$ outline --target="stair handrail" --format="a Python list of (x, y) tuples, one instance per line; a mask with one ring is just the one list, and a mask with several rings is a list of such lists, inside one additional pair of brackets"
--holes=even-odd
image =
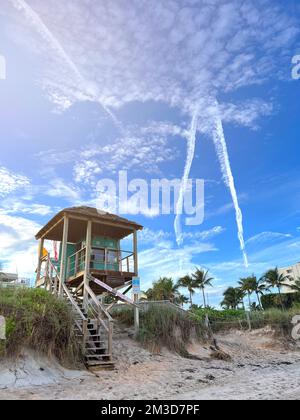
[[(54, 288), (59, 284), (60, 280), (60, 278), (57, 269), (53, 263), (51, 259), (49, 254), (46, 255), (48, 256), (44, 256), (43, 259), (46, 263), (45, 281), (47, 284), (47, 278), (49, 281), (51, 286), (54, 286)], [(54, 275), (54, 279), (52, 276), (49, 275), (53, 273)], [(54, 290), (54, 292), (55, 293), (57, 293), (57, 290)]]
[(86, 321), (87, 319), (78, 306), (76, 302), (68, 288), (64, 282), (62, 285), (63, 290), (66, 294), (69, 300), (72, 304), (74, 308), (80, 316), (83, 321)]
[[(113, 344), (113, 330), (114, 320), (104, 306), (100, 303), (95, 294), (92, 290), (89, 285), (85, 285), (85, 289), (89, 296), (96, 306), (98, 310), (98, 319), (104, 328), (108, 335), (108, 353), (110, 358), (112, 358)], [(100, 310), (106, 317), (107, 322), (107, 326), (105, 322), (102, 318), (100, 314)], [(88, 278), (90, 280), (94, 280), (93, 276), (89, 275)]]
[(109, 332), (109, 327), (107, 326), (105, 322), (102, 318), (100, 314), (100, 312), (104, 313), (105, 316), (108, 322), (109, 323), (113, 323), (114, 321), (112, 317), (98, 300), (96, 296), (92, 290), (88, 285), (85, 285), (85, 289), (88, 295), (88, 296), (93, 302), (96, 306), (97, 308), (97, 317), (100, 322), (106, 331)]

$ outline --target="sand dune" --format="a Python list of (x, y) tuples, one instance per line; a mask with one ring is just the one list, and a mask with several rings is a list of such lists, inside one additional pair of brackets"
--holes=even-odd
[[(42, 358), (35, 361), (34, 365), (26, 364), (27, 373), (22, 372), (21, 379), (13, 381), (14, 373), (8, 366), (0, 368), (0, 399), (112, 399), (166, 399), (170, 400), (191, 399), (300, 399), (300, 351), (292, 345), (275, 338), (270, 328), (251, 333), (233, 332), (217, 337), (220, 347), (233, 358), (231, 362), (212, 359), (209, 347), (194, 343), (190, 348), (190, 352), (198, 356), (201, 360), (189, 360), (165, 351), (160, 354), (153, 355), (129, 338), (125, 332), (117, 334), (116, 345), (117, 362), (115, 371), (98, 371), (97, 376), (83, 371), (68, 371)], [(5, 376), (10, 372), (11, 381), (5, 385)], [(28, 371), (31, 365), (32, 371)]]

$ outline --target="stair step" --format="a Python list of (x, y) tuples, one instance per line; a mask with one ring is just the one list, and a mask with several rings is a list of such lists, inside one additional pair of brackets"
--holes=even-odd
[(99, 360), (99, 358), (103, 358), (104, 357), (106, 358), (112, 356), (108, 354), (103, 353), (105, 354), (90, 355), (86, 355), (85, 358), (88, 359), (92, 359)]
[(86, 365), (92, 370), (93, 370), (93, 366), (97, 371), (99, 368), (108, 369), (114, 369), (115, 365), (114, 366), (114, 362), (108, 362), (100, 361), (88, 362), (87, 360)]
[(88, 352), (92, 351), (95, 352), (101, 350), (101, 351), (106, 350), (106, 346), (101, 346), (103, 347), (87, 347), (84, 349)]

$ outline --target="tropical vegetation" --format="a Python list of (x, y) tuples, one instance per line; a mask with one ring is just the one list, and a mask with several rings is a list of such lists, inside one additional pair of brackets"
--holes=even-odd
[[(292, 284), (288, 281), (290, 278), (282, 274), (277, 267), (268, 271), (259, 278), (254, 274), (240, 279), (236, 287), (228, 287), (223, 294), (223, 299), (220, 305), (224, 310), (241, 310), (245, 311), (246, 308), (252, 312), (258, 311), (262, 311), (268, 307), (278, 308), (279, 305), (282, 310), (292, 307), (294, 299), (281, 292), (284, 286), (288, 287), (294, 292), (296, 301), (296, 296), (300, 291), (300, 277)], [(176, 281), (169, 277), (163, 277), (153, 283), (153, 286), (145, 294), (149, 300), (168, 300), (175, 304), (182, 306), (189, 304), (190, 310), (197, 309), (209, 309), (206, 292), (208, 288), (213, 287), (214, 278), (209, 274), (209, 270), (204, 270), (196, 267), (193, 272), (181, 277)], [(194, 300), (197, 293), (201, 295), (202, 305), (195, 305)], [(277, 295), (271, 292), (277, 289)], [(272, 298), (266, 298), (269, 296), (275, 296)]]

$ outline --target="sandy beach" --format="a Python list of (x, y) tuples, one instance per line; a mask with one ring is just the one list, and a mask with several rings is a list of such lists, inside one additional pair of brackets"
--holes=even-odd
[[(300, 352), (293, 347), (274, 337), (270, 328), (253, 332), (232, 332), (217, 336), (218, 343), (222, 350), (231, 356), (232, 360), (226, 362), (212, 358), (210, 347), (194, 343), (188, 350), (202, 360), (186, 359), (163, 350), (161, 354), (153, 354), (142, 348), (125, 333), (119, 332), (116, 338), (116, 354), (118, 354), (115, 371), (99, 371), (94, 374), (83, 371), (68, 371), (43, 359), (35, 360), (35, 368), (29, 360), (24, 362), (23, 371), (10, 371), (10, 375), (15, 375), (15, 381), (7, 386), (3, 383), (4, 367), (0, 369), (0, 399), (34, 399), (91, 399), (96, 400), (107, 399), (111, 400), (122, 399), (166, 399), (170, 400), (217, 399), (300, 399)], [(32, 368), (35, 372), (28, 372), (28, 365)], [(11, 368), (6, 367), (6, 376)]]

